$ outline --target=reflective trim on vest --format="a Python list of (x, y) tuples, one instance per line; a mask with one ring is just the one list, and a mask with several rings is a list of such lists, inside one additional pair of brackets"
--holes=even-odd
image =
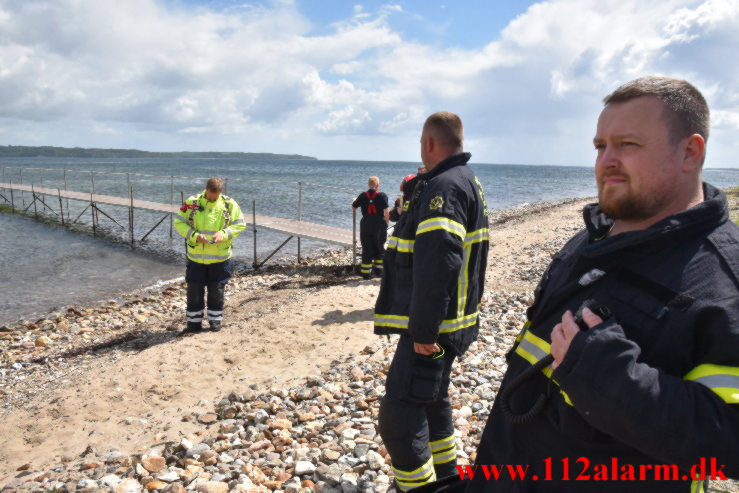
[(407, 239), (402, 239), (395, 236), (391, 236), (388, 241), (387, 249), (395, 249), (399, 252), (409, 253), (413, 253), (415, 240)]
[[(525, 330), (521, 339), (514, 352), (533, 365), (551, 353), (551, 345), (544, 340), (533, 334), (529, 331)], [(553, 371), (550, 364), (541, 370), (546, 377), (551, 379)], [(560, 388), (560, 392), (568, 405), (573, 406), (572, 402), (568, 395)], [(551, 381), (558, 385), (555, 380)], [(528, 321), (526, 325), (530, 325)]]
[(405, 492), (436, 480), (436, 477), (432, 459), (430, 457), (429, 460), (416, 470), (410, 471), (403, 471), (393, 466), (392, 470), (395, 476), (395, 480), (400, 489)]
[(185, 218), (179, 215), (175, 215), (174, 218), (175, 221), (180, 221), (186, 223), (188, 223), (188, 220)]
[(190, 237), (195, 231), (195, 229), (191, 228), (187, 231), (186, 238), (190, 238)]
[(240, 219), (230, 222), (231, 225), (245, 224), (245, 220), (243, 219)]
[[(439, 327), (439, 333), (448, 333), (457, 331), (476, 324), (479, 312), (477, 312), (465, 316), (447, 320), (443, 320)], [(386, 314), (375, 314), (374, 321), (374, 325), (380, 327), (388, 327), (402, 329), (408, 329), (409, 321), (409, 316)]]
[(425, 233), (436, 230), (444, 230), (456, 235), (462, 240), (464, 241), (467, 232), (465, 228), (461, 223), (445, 217), (437, 217), (425, 220), (420, 223), (416, 231), (416, 236)]
[(684, 378), (685, 380), (694, 381), (703, 385), (709, 388), (726, 402), (730, 404), (739, 404), (739, 367), (735, 367), (709, 364), (702, 364), (690, 371)]
[(231, 229), (229, 228), (228, 227), (225, 231), (227, 232), (228, 238), (229, 240), (233, 239), (233, 235)]
[(215, 231), (203, 230), (199, 232), (202, 234), (213, 235), (219, 231)]
[(230, 257), (230, 255), (211, 255), (199, 254), (195, 254), (188, 252), (187, 254), (188, 258), (194, 259), (211, 260), (228, 260)]

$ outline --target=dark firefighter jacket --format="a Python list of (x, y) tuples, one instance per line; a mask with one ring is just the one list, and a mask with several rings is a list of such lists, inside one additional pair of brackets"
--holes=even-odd
[(402, 214), (388, 242), (380, 291), (375, 308), (374, 327), (377, 334), (409, 334), (416, 343), (433, 343), (437, 341), (461, 355), (477, 337), (479, 303), (482, 295), (489, 241), (487, 210), (483, 189), (478, 179), (466, 164), (470, 157), (470, 153), (460, 153), (449, 157), (417, 180), (411, 197), (408, 210)]
[[(578, 234), (555, 256), (536, 291), (535, 301), (528, 313), (529, 322), (510, 355), (502, 390), (534, 363), (550, 353), (550, 332), (566, 309), (574, 313), (586, 298), (608, 307), (613, 315), (592, 329), (580, 332), (573, 340), (562, 364), (553, 372), (548, 366), (512, 391), (509, 403), (517, 415), (531, 408), (538, 396), (551, 392), (543, 411), (526, 424), (512, 424), (502, 411), (498, 394), (476, 456), (478, 464), (528, 464), (528, 480), (492, 482), (476, 477), (465, 491), (558, 492), (600, 491), (703, 492), (702, 482), (661, 480), (650, 482), (629, 480), (629, 466), (633, 467), (638, 480), (640, 465), (650, 466), (644, 478), (656, 478), (658, 464), (660, 477), (690, 478), (690, 467), (705, 460), (709, 474), (711, 457), (727, 476), (739, 477), (739, 228), (729, 220), (726, 197), (720, 190), (704, 183), (705, 201), (692, 208), (667, 218), (646, 229), (605, 238), (612, 223), (594, 203), (584, 209), (586, 229)], [(545, 477), (547, 457), (551, 462), (550, 481), (531, 481), (531, 476)], [(558, 481), (567, 461), (570, 481)], [(598, 477), (596, 465), (605, 465), (607, 480)], [(568, 291), (572, 281), (582, 285), (575, 291)], [(580, 473), (588, 475), (590, 480), (575, 480)]]

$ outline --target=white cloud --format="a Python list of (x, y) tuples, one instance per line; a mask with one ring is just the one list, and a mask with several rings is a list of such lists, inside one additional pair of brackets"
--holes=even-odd
[(41, 143), (96, 146), (101, 138), (109, 146), (152, 148), (167, 145), (181, 148), (294, 152), (330, 157), (374, 159), (417, 159), (417, 135), (425, 115), (442, 108), (456, 111), (465, 119), (468, 145), (477, 159), (487, 162), (587, 164), (593, 159), (589, 143), (602, 97), (620, 83), (650, 73), (687, 78), (704, 91), (713, 109), (714, 134), (710, 159), (721, 165), (732, 165), (737, 143), (721, 141), (739, 126), (739, 69), (732, 62), (739, 47), (739, 4), (732, 0), (550, 0), (533, 5), (499, 33), (490, 32), (488, 44), (472, 50), (408, 40), (392, 27), (395, 15), (415, 16), (397, 4), (382, 5), (376, 13), (356, 4), (352, 16), (315, 35), (311, 24), (290, 1), (216, 11), (201, 7), (194, 10), (170, 10), (153, 0), (0, 0), (0, 136), (1, 144)]

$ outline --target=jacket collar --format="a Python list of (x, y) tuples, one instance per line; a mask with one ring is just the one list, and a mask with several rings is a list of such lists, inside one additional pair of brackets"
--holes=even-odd
[(616, 251), (621, 251), (625, 248), (664, 245), (666, 241), (675, 241), (684, 236), (715, 229), (729, 219), (727, 198), (720, 189), (703, 182), (704, 201), (691, 208), (668, 217), (643, 230), (623, 233), (598, 241), (594, 241), (605, 236), (613, 225), (614, 219), (606, 215), (597, 203), (587, 205), (582, 212), (590, 243), (583, 254), (590, 256), (598, 256), (612, 253)]
[[(204, 206), (210, 202), (207, 198), (206, 195), (206, 190), (203, 190), (198, 198), (198, 203), (203, 206)], [(223, 198), (223, 194), (221, 193), (216, 201), (210, 203), (216, 204), (215, 206), (217, 207), (225, 202)]]
[(471, 157), (471, 153), (467, 152), (462, 152), (451, 155), (439, 163), (430, 171), (424, 174), (420, 175), (420, 179), (427, 181), (444, 172), (456, 166), (465, 165)]

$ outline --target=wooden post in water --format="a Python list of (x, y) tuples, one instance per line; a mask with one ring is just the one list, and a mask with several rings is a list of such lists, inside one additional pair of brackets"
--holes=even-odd
[(32, 196), (34, 208), (34, 215), (35, 219), (38, 219), (37, 209), (36, 202), (36, 196), (33, 182), (31, 185), (32, 191)]
[[(64, 187), (66, 193), (67, 190), (67, 173), (66, 175), (67, 170), (65, 168), (63, 171)], [(67, 211), (67, 220), (69, 220), (69, 215), (70, 211), (69, 206), (69, 200), (67, 197), (66, 201)]]
[[(22, 208), (26, 209), (25, 208), (25, 197), (23, 191), (24, 190), (20, 190), (21, 194), (22, 204)], [(19, 169), (20, 173), (20, 184), (23, 185), (23, 168), (21, 168)]]
[(57, 188), (58, 193), (58, 197), (60, 208), (60, 214), (61, 220), (63, 227), (65, 224), (64, 215), (63, 204), (59, 188)]
[(95, 207), (93, 199), (93, 195), (91, 191), (90, 196), (90, 203), (92, 222), (93, 231), (93, 235), (96, 236), (96, 222), (95, 211)]
[(130, 235), (131, 247), (134, 248), (134, 219), (133, 196), (133, 188), (129, 187), (130, 206), (129, 209), (129, 223)]
[[(94, 171), (91, 171), (91, 195), (95, 195), (95, 192)], [(97, 224), (99, 221), (99, 216), (98, 212), (97, 207), (94, 203), (92, 203), (93, 209), (94, 219)]]

